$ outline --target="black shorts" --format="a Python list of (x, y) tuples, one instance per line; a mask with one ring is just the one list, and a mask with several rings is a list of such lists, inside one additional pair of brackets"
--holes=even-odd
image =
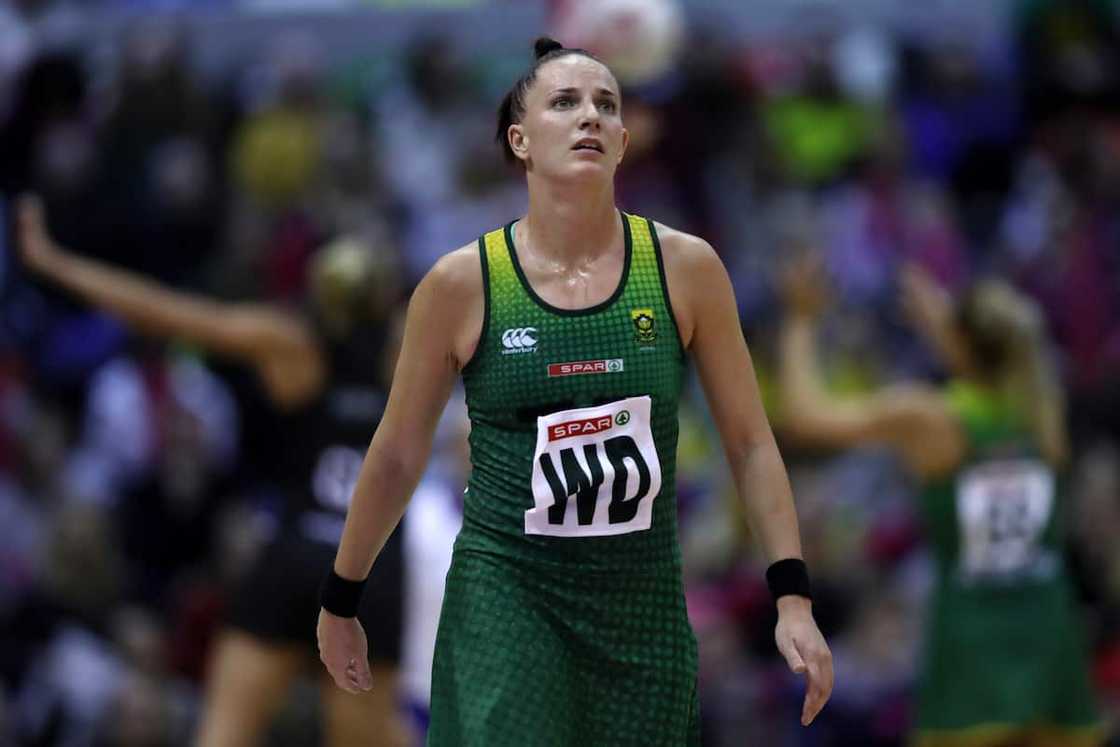
[[(307, 645), (311, 652), (317, 652), (316, 632), (319, 610), (319, 587), (334, 559), (337, 547), (308, 539), (295, 532), (285, 532), (267, 546), (236, 591), (230, 606), (229, 624), (254, 636), (271, 641)], [(398, 526), (377, 558), (367, 582), (358, 615), (367, 636), (370, 662), (396, 665), (400, 660), (403, 607), (403, 590), (402, 527)]]

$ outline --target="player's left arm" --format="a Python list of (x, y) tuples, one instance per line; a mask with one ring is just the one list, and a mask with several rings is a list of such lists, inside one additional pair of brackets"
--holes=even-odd
[[(708, 243), (684, 233), (661, 229), (667, 280), (683, 344), (691, 353), (720, 436), (738, 493), (745, 505), (748, 521), (769, 562), (802, 557), (797, 516), (786, 471), (763, 406), (748, 348), (742, 333), (731, 282), (721, 261)], [(801, 722), (808, 725), (828, 700), (833, 684), (832, 656), (812, 616), (810, 599), (788, 594), (778, 599), (779, 620), (776, 632), (777, 646), (794, 672), (807, 674), (807, 692)]]

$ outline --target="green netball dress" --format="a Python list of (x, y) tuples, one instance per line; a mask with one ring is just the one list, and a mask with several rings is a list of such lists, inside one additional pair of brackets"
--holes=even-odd
[(697, 650), (684, 605), (674, 489), (678, 405), (685, 357), (665, 288), (664, 270), (653, 224), (644, 219), (624, 214), (625, 257), (620, 285), (608, 300), (591, 308), (563, 311), (535, 295), (517, 261), (510, 224), (479, 239), (486, 293), (485, 323), (478, 349), (463, 373), (469, 414), (472, 470), (441, 615), (433, 672), (431, 725), (428, 740), (430, 747), (643, 746), (699, 744), (696, 698)]
[(962, 467), (952, 476), (928, 486), (922, 499), (938, 570), (938, 583), (933, 596), (919, 701), (919, 744), (982, 742), (1028, 728), (1063, 734), (1062, 744), (1091, 744), (1097, 722), (1088, 676), (1084, 643), (1062, 557), (1060, 517), (1061, 492), (1057, 476), (1036, 450), (1031, 433), (1015, 409), (975, 386), (959, 383), (951, 386), (946, 399), (968, 436), (968, 454)]

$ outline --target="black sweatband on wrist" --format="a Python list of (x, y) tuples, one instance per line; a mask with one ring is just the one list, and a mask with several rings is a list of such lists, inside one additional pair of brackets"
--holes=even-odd
[(807, 567), (804, 561), (798, 558), (789, 558), (775, 562), (770, 565), (766, 572), (767, 581), (771, 595), (775, 602), (782, 596), (791, 595), (797, 595), (811, 599), (811, 591)]
[(357, 581), (344, 578), (338, 575), (332, 566), (323, 580), (320, 589), (320, 604), (323, 609), (339, 617), (356, 617), (365, 585), (365, 580)]

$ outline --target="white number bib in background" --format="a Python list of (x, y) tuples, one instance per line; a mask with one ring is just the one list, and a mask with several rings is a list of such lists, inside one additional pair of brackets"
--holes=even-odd
[(324, 449), (318, 458), (312, 480), (313, 494), (319, 503), (332, 510), (342, 513), (346, 512), (351, 500), (351, 496), (360, 472), (364, 457), (364, 453), (350, 446), (336, 445)]
[(1053, 473), (1045, 463), (1029, 460), (1005, 460), (977, 466), (962, 473), (957, 483), (957, 510), (961, 534), (961, 567), (966, 576), (985, 576), (1013, 574), (1027, 570), (1040, 560), (1038, 542), (1049, 521), (1053, 508), (1055, 487)]
[(642, 395), (595, 407), (566, 410), (538, 418), (536, 450), (533, 461), (532, 485), (535, 507), (525, 512), (525, 533), (530, 534), (576, 537), (615, 535), (650, 529), (653, 499), (660, 493), (662, 474), (650, 426), (651, 397)]

